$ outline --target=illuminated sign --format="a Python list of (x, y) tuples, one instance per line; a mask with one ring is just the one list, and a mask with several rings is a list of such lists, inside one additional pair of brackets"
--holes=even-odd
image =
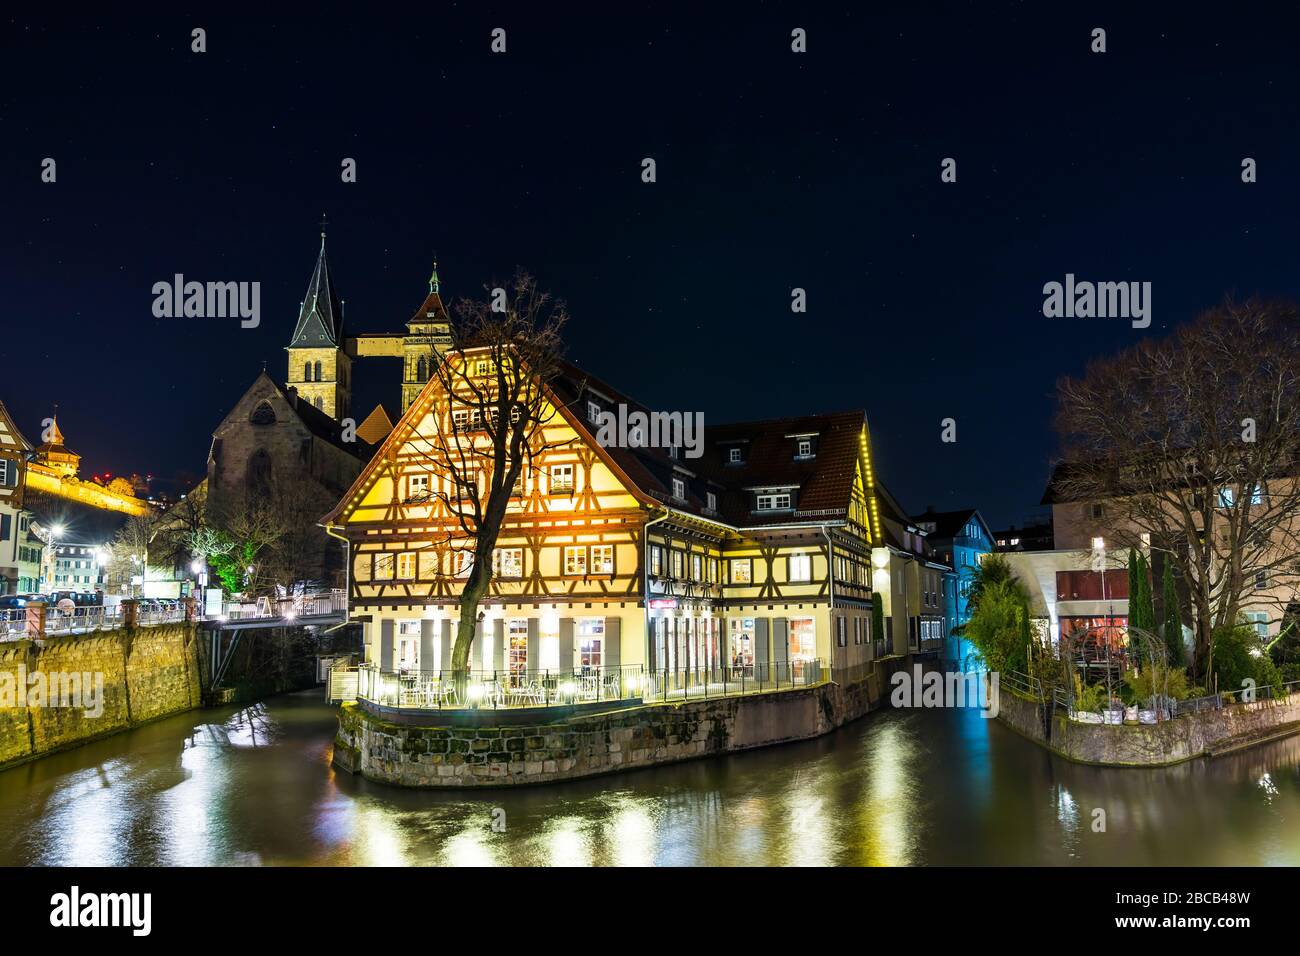
[(677, 609), (677, 599), (653, 599), (648, 602), (651, 609)]

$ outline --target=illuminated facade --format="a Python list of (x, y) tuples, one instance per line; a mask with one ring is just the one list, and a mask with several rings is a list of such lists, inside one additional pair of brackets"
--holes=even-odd
[[(599, 414), (620, 404), (643, 407), (570, 365), (547, 391), (555, 416), (545, 428), (545, 448), (516, 488), (494, 555), (494, 573), (481, 612), (470, 664), (471, 670), (514, 671), (639, 666), (659, 673), (724, 669), (737, 675), (771, 668), (798, 677), (803, 669), (831, 667), (847, 680), (867, 678), (872, 660), (870, 559), (878, 535), (869, 435), (862, 412), (719, 426), (705, 431), (702, 457), (687, 459), (681, 449), (604, 447), (596, 440)], [(447, 670), (459, 612), (457, 601), (471, 546), (438, 491), (450, 492), (449, 479), (424, 450), (429, 435), (450, 433), (453, 408), (436, 380), (424, 388), (342, 502), (323, 522), (350, 545), (349, 600), (352, 617), (364, 625), (367, 659), (385, 672)]]

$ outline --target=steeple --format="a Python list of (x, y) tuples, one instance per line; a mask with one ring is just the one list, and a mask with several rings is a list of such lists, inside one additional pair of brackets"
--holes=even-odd
[(289, 347), (294, 348), (321, 348), (338, 347), (342, 338), (343, 310), (332, 280), (327, 261), (325, 245), (326, 237), (324, 220), (320, 228), (321, 243), (317, 261), (303, 301), (300, 307), (300, 314)]
[(439, 291), (439, 279), (438, 277), (436, 255), (432, 267), (432, 272), (429, 281), (429, 290), (431, 294), (437, 294)]
[(346, 350), (343, 332), (343, 305), (335, 290), (327, 261), (325, 223), (322, 218), (320, 251), (305, 297), (301, 305), (299, 318), (288, 346), (288, 369), (287, 384), (295, 389), (299, 397), (336, 421), (350, 415), (351, 359)]

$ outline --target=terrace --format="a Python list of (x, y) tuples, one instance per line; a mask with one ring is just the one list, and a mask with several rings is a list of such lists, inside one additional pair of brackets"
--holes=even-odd
[(373, 712), (402, 723), (474, 724), (523, 722), (658, 703), (682, 702), (769, 693), (819, 685), (831, 680), (831, 670), (823, 660), (815, 659), (736, 667), (654, 670), (638, 665), (578, 668), (563, 670), (382, 671), (374, 664), (332, 670), (329, 683), (331, 700), (356, 700)]

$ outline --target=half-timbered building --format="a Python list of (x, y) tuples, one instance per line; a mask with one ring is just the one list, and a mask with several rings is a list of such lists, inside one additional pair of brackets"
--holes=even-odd
[[(802, 671), (864, 677), (871, 658), (871, 548), (880, 543), (868, 427), (862, 411), (706, 427), (702, 447), (641, 447), (647, 436), (632, 433), (622, 442), (601, 442), (601, 415), (624, 406), (650, 414), (648, 410), (573, 365), (549, 383), (538, 454), (517, 485), (495, 549), (489, 593), (480, 606), (470, 669), (515, 672), (639, 666), (660, 673), (719, 669), (739, 676), (781, 671), (797, 680)], [(427, 383), (346, 495), (321, 523), (349, 544), (349, 599), (352, 618), (364, 625), (367, 660), (383, 672), (429, 672), (449, 669), (460, 593), (473, 553), (454, 512), (455, 490), (429, 450), (428, 435), (473, 431), (478, 424), (452, 405), (437, 379)]]

